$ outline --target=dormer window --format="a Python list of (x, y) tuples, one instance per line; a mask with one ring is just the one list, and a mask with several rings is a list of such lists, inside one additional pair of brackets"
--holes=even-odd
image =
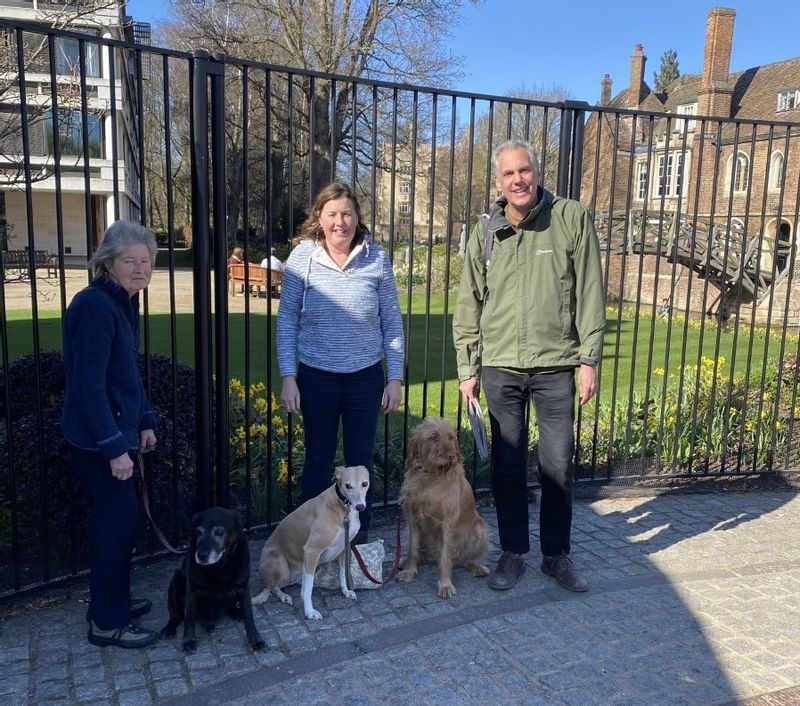
[(778, 94), (777, 112), (782, 112), (792, 110), (800, 105), (800, 90), (796, 89), (791, 89), (789, 90), (785, 90)]
[[(696, 122), (693, 118), (685, 121), (681, 119), (676, 119), (674, 122), (674, 128), (676, 132), (684, 132), (684, 123), (686, 123), (685, 129), (688, 131), (694, 131)], [(696, 103), (678, 105), (676, 109), (676, 114), (683, 115), (692, 116), (697, 114), (697, 110), (698, 104)]]

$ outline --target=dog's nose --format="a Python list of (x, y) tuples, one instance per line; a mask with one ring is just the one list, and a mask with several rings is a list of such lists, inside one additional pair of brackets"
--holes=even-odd
[(364, 510), (365, 508), (365, 504), (363, 503), (359, 503), (354, 506), (356, 510), (360, 512)]

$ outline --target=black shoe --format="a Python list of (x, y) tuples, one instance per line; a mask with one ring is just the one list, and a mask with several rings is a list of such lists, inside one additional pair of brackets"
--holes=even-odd
[(571, 591), (578, 592), (586, 592), (589, 588), (589, 583), (578, 572), (574, 564), (568, 554), (564, 553), (557, 557), (543, 557), (541, 568), (542, 572), (549, 576), (553, 577), (561, 586)]
[(525, 572), (525, 564), (523, 558), (510, 551), (504, 551), (501, 556), (495, 569), (489, 574), (488, 583), (491, 588), (497, 590), (505, 590), (511, 588)]
[[(152, 603), (149, 599), (141, 598), (131, 598), (130, 607), (130, 620), (141, 617), (150, 611), (152, 607)], [(90, 616), (88, 606), (85, 616), (86, 623), (90, 622)]]
[(368, 543), (369, 539), (368, 530), (362, 529), (355, 535), (351, 541), (351, 545), (359, 545)]
[(140, 627), (132, 623), (116, 629), (108, 630), (100, 630), (92, 621), (87, 634), (87, 638), (90, 643), (97, 646), (114, 646), (124, 648), (139, 648), (148, 646), (157, 642), (160, 636), (159, 632)]

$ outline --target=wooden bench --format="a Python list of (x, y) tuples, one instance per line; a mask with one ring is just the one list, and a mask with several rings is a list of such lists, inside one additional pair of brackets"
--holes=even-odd
[[(4, 281), (22, 281), (30, 279), (31, 262), (28, 250), (7, 250), (2, 252), (2, 265)], [(47, 268), (47, 278), (58, 277), (58, 258), (46, 250), (33, 250), (33, 269)]]
[[(266, 293), (269, 276), (273, 295), (279, 295), (283, 277), (283, 272), (275, 270), (268, 270), (255, 263), (235, 263), (228, 265), (229, 293), (235, 297), (236, 286), (241, 284), (243, 292), (245, 284), (249, 284), (250, 294), (254, 291), (259, 297), (263, 288)], [(247, 271), (247, 283), (244, 275)]]

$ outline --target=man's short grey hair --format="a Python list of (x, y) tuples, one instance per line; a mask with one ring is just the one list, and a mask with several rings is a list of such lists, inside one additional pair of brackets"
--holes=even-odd
[(528, 153), (532, 164), (536, 172), (540, 172), (538, 156), (532, 146), (528, 142), (520, 140), (510, 140), (503, 143), (496, 148), (493, 153), (493, 161), (495, 176), (499, 174), (498, 162), (500, 155), (508, 150), (517, 149), (521, 149)]
[(155, 266), (157, 247), (155, 236), (140, 224), (129, 221), (121, 220), (113, 223), (106, 230), (99, 246), (88, 263), (92, 278), (97, 278), (106, 272), (105, 262), (116, 258), (132, 245), (141, 244), (146, 246), (150, 254), (151, 266)]

